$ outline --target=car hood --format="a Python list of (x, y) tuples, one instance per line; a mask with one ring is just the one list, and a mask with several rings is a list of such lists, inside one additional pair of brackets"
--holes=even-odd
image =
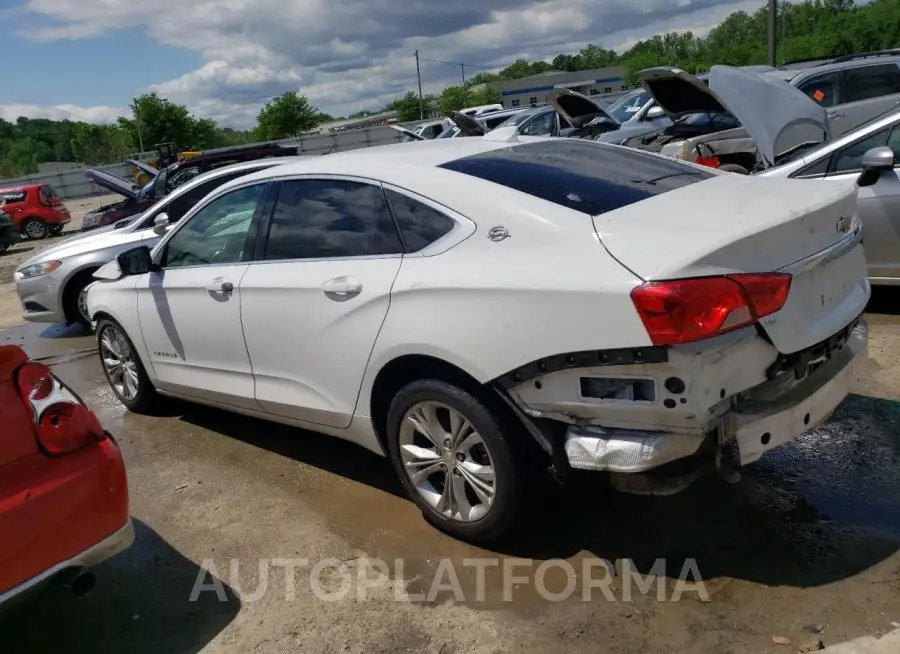
[(638, 122), (636, 123), (626, 123), (621, 125), (619, 129), (602, 134), (594, 140), (605, 143), (621, 144), (630, 139), (646, 135), (660, 130), (671, 124), (671, 122), (667, 122), (663, 124), (657, 123)]
[(396, 125), (389, 125), (389, 127), (413, 140), (419, 140), (417, 141), (427, 140), (426, 138), (406, 128)]
[(620, 122), (607, 112), (604, 106), (590, 99), (589, 97), (569, 89), (557, 89), (547, 94), (547, 101), (575, 128), (583, 127), (592, 120), (600, 117), (607, 118), (617, 124)]
[(84, 174), (87, 178), (98, 185), (112, 192), (133, 200), (138, 198), (138, 191), (131, 182), (122, 178), (104, 171), (96, 169), (87, 169)]
[(709, 75), (709, 84), (680, 69), (667, 67), (651, 68), (638, 73), (638, 79), (660, 107), (672, 118), (688, 113), (705, 112), (730, 112), (738, 119), (753, 139), (760, 153), (769, 165), (773, 165), (776, 156), (806, 142), (821, 142), (828, 139), (827, 115), (825, 109), (783, 80), (763, 72), (727, 66), (712, 66)]
[(54, 259), (59, 260), (112, 247), (125, 245), (142, 241), (146, 235), (145, 231), (127, 232), (120, 230), (112, 230), (110, 225), (109, 231), (105, 229), (89, 232), (83, 236), (67, 239), (41, 251), (39, 255), (35, 256), (19, 266), (21, 268), (32, 263), (36, 263)]
[(144, 162), (134, 159), (129, 159), (125, 162), (131, 165), (147, 175), (152, 179), (154, 177), (159, 173), (158, 169), (151, 166)]
[(448, 117), (453, 121), (460, 130), (463, 136), (482, 136), (486, 134), (490, 131), (483, 123), (476, 118), (468, 115), (457, 112), (451, 112)]

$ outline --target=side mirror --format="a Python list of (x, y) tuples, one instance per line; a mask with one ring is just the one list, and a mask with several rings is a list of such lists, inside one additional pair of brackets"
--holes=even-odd
[(164, 235), (167, 232), (170, 225), (170, 221), (167, 213), (163, 212), (156, 217), (154, 221), (154, 225), (153, 229), (154, 233), (160, 236)]
[(665, 111), (658, 105), (654, 105), (649, 109), (645, 115), (645, 119), (650, 120), (665, 117)]
[(857, 182), (860, 187), (870, 186), (876, 183), (883, 172), (894, 169), (895, 159), (894, 152), (890, 147), (884, 146), (880, 146), (869, 149), (863, 156), (861, 160), (861, 166), (863, 170), (859, 177)]
[(146, 246), (139, 246), (123, 252), (116, 256), (116, 260), (123, 275), (128, 276), (132, 276), (145, 274), (151, 271), (152, 267), (152, 261), (150, 253), (150, 249)]

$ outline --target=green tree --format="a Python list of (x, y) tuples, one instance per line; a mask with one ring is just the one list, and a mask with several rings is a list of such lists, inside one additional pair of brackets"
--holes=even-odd
[(84, 124), (79, 126), (71, 141), (71, 149), (75, 158), (79, 161), (91, 165), (97, 165), (125, 159), (129, 153), (135, 152), (136, 148), (128, 131), (118, 126), (94, 125)]
[(319, 112), (309, 104), (306, 98), (293, 91), (289, 91), (269, 102), (260, 112), (257, 118), (257, 124), (256, 135), (262, 139), (279, 139), (297, 136), (316, 127), (321, 121)]
[(407, 122), (420, 119), (420, 101), (418, 96), (414, 91), (409, 91), (401, 98), (393, 102), (385, 108), (389, 111), (397, 111), (397, 122)]
[(470, 106), (476, 106), (500, 103), (501, 99), (501, 96), (499, 91), (491, 87), (486, 86), (482, 86), (476, 90), (469, 88), (468, 101)]
[(458, 111), (471, 105), (469, 101), (469, 90), (467, 86), (459, 85), (448, 87), (443, 91), (438, 100), (438, 104), (440, 112), (445, 115), (451, 112)]

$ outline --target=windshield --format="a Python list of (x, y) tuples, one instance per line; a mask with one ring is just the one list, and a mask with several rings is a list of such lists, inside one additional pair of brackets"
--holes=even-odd
[(542, 111), (526, 111), (510, 116), (496, 128), (521, 125)]
[(650, 100), (650, 96), (648, 92), (643, 90), (637, 90), (622, 97), (608, 108), (606, 110), (609, 114), (619, 122), (623, 123), (629, 120)]

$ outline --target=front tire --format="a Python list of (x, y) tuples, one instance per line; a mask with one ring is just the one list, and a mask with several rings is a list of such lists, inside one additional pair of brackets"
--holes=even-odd
[(81, 272), (69, 282), (66, 286), (64, 294), (63, 307), (66, 318), (70, 323), (78, 323), (86, 327), (90, 327), (91, 320), (87, 310), (86, 297), (87, 286), (93, 282), (93, 270)]
[(465, 390), (443, 381), (428, 379), (413, 382), (402, 388), (393, 399), (387, 418), (387, 443), (390, 458), (406, 492), (421, 510), (426, 520), (439, 529), (465, 541), (481, 542), (496, 539), (507, 533), (514, 525), (524, 500), (523, 469), (517, 465), (512, 436), (505, 428), (504, 421), (479, 399)]
[(47, 224), (42, 219), (31, 217), (22, 222), (21, 229), (21, 234), (30, 240), (41, 240), (47, 238), (49, 231)]
[(149, 378), (132, 342), (119, 324), (109, 319), (102, 319), (97, 326), (98, 351), (106, 378), (110, 387), (116, 396), (130, 411), (140, 414), (150, 413), (159, 402), (159, 397)]

